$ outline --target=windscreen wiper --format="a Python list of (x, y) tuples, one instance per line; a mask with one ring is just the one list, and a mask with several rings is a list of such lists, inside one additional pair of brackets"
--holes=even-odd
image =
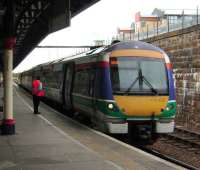
[(139, 75), (133, 82), (130, 86), (125, 92), (126, 93), (130, 92), (130, 91), (132, 88), (136, 83), (139, 79)]
[(147, 79), (143, 76), (142, 77), (142, 78), (144, 82), (151, 90), (153, 92), (156, 94), (158, 94), (158, 92)]
[(140, 82), (144, 82), (150, 89), (153, 93), (157, 95), (158, 93), (158, 92), (152, 85), (142, 74), (142, 70), (140, 69), (139, 68), (138, 76), (133, 82), (130, 86), (125, 92), (126, 93), (130, 92), (130, 91), (134, 86), (139, 79), (139, 85), (140, 83)]

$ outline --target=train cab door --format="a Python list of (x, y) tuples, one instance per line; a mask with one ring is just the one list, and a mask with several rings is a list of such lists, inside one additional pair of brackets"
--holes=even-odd
[(68, 111), (72, 111), (73, 107), (72, 102), (72, 93), (71, 95), (72, 91), (73, 80), (74, 72), (74, 63), (67, 63), (65, 66), (64, 82), (63, 91), (63, 96), (64, 108)]
[(96, 97), (96, 89), (97, 91), (96, 86), (96, 72), (95, 68), (93, 68), (90, 73), (90, 77), (89, 88), (89, 92), (90, 96), (92, 99), (92, 106), (91, 121), (93, 126), (94, 126), (95, 128), (97, 119), (96, 114), (97, 109), (96, 102), (97, 98)]
[(94, 110), (95, 108), (96, 104), (95, 106), (96, 103), (95, 92), (95, 78), (96, 76), (95, 69), (91, 69), (90, 73), (89, 88), (89, 95), (92, 99), (92, 105)]

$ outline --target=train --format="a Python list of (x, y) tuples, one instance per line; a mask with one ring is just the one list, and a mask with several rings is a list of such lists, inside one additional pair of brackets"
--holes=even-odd
[(175, 89), (173, 77), (172, 65), (167, 54), (161, 49), (151, 44), (139, 41), (132, 41), (128, 42), (118, 42), (108, 46), (104, 46), (90, 50), (86, 52), (35, 66), (31, 69), (20, 74), (20, 85), (30, 91), (32, 87), (32, 81), (39, 75), (41, 80), (45, 85), (45, 98), (46, 98), (58, 104), (65, 109), (65, 114), (78, 112), (91, 121), (95, 128), (105, 133), (112, 134), (128, 134), (135, 137), (139, 136), (143, 138), (152, 139), (160, 134), (167, 133), (171, 133), (174, 131), (176, 110)]

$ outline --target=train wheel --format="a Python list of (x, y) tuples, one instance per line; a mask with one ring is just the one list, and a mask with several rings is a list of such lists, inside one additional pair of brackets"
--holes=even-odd
[(74, 111), (72, 110), (68, 110), (67, 112), (67, 116), (72, 117), (74, 116)]
[(64, 106), (62, 109), (62, 113), (67, 116), (70, 117), (74, 117), (74, 115), (75, 111), (72, 109), (66, 109)]

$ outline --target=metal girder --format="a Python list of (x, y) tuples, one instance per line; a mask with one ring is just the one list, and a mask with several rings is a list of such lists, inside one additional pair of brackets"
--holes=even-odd
[[(16, 37), (16, 44), (14, 52), (14, 68), (22, 61), (29, 52), (33, 50), (36, 45), (50, 33), (69, 26), (71, 17), (73, 17), (90, 6), (99, 1), (100, 0), (0, 0), (0, 56), (2, 55), (3, 51), (3, 44), (5, 37), (12, 36)], [(15, 8), (14, 21), (14, 25), (9, 26), (9, 18), (5, 18), (9, 15), (6, 14), (7, 10), (8, 2), (13, 4)], [(13, 33), (8, 35), (6, 32), (13, 32), (6, 30), (14, 29)], [(0, 57), (0, 64), (2, 63)]]
[[(56, 1), (52, 0), (23, 0), (18, 3), (21, 7), (20, 9), (19, 7), (16, 17), (16, 42), (15, 55), (18, 58), (14, 58), (14, 67), (19, 64), (19, 63), (43, 38), (51, 32), (52, 20), (57, 17), (55, 12), (54, 14), (55, 3), (56, 4), (57, 4), (61, 3), (64, 9), (65, 7), (65, 2), (67, 2), (70, 0), (60, 0)], [(65, 17), (65, 11), (61, 11)], [(68, 26), (68, 25), (64, 23), (64, 25)], [(66, 22), (67, 24), (67, 21), (63, 21)]]
[(23, 0), (21, 3), (22, 7), (23, 7), (19, 13), (18, 17), (17, 15), (16, 30), (16, 35), (17, 39), (16, 46), (21, 44), (20, 43), (22, 42), (26, 35), (28, 31), (31, 26), (41, 14), (50, 4), (51, 3), (47, 0), (37, 0), (39, 1), (33, 0), (29, 1), (27, 0)]

